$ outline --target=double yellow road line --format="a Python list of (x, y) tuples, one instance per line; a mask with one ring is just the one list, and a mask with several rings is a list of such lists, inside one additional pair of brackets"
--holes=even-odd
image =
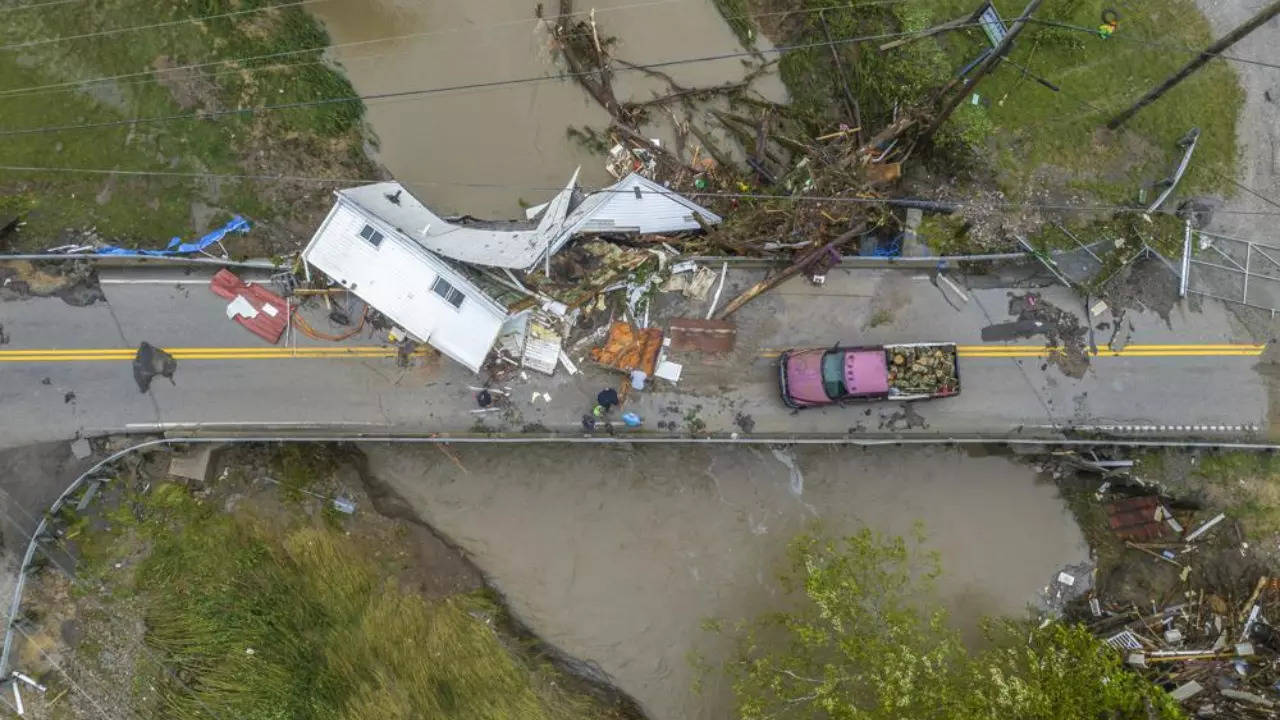
[[(256, 347), (210, 347), (164, 348), (178, 360), (334, 359), (391, 358), (397, 355), (395, 347), (373, 346), (304, 346), (295, 348), (285, 347), (260, 346)], [(1266, 346), (1249, 344), (1165, 344), (1161, 345), (1130, 345), (1118, 351), (1100, 349), (1093, 357), (1255, 357), (1261, 355)], [(26, 349), (0, 350), (0, 362), (33, 363), (38, 364), (64, 362), (131, 361), (136, 353), (134, 348), (85, 349)], [(959, 345), (957, 349), (960, 358), (1045, 358), (1062, 351), (1039, 345)], [(765, 350), (759, 356), (769, 358), (779, 356), (780, 350)]]
[[(1260, 356), (1265, 349), (1265, 345), (1241, 344), (1133, 344), (1114, 352), (1101, 346), (1098, 351), (1087, 353), (1093, 357), (1215, 357)], [(1044, 358), (1063, 350), (1037, 346), (958, 345), (957, 350), (961, 358)]]
[[(298, 347), (252, 347), (163, 348), (177, 360), (318, 359), (381, 358), (395, 357), (398, 351), (393, 347), (370, 346)], [(108, 349), (52, 349), (0, 350), (0, 362), (50, 363), (61, 362), (131, 361), (137, 352), (135, 348), (112, 348)]]
[[(1257, 357), (1265, 350), (1265, 345), (1245, 344), (1134, 344), (1117, 351), (1101, 348), (1095, 353), (1087, 353), (1093, 357)], [(1063, 350), (1047, 348), (1043, 345), (957, 345), (957, 353), (962, 358), (1047, 358), (1054, 354), (1060, 354)], [(781, 354), (781, 350), (769, 350), (761, 353), (760, 357), (773, 358)]]

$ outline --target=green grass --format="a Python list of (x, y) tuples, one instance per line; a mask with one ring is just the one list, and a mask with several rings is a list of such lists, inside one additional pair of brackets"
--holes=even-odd
[[(261, 521), (247, 514), (228, 515), (214, 505), (200, 503), (179, 485), (161, 484), (131, 503), (142, 512), (135, 517), (128, 502), (110, 514), (112, 531), (99, 533), (84, 544), (83, 576), (102, 583), (127, 582), (144, 613), (146, 642), (156, 658), (143, 657), (133, 684), (141, 717), (206, 719), (209, 707), (228, 717), (283, 720), (417, 718), (483, 720), (571, 720), (615, 716), (591, 700), (564, 689), (565, 679), (500, 630), (507, 624), (502, 609), (482, 594), (430, 600), (397, 586), (392, 573), (329, 523)], [(117, 559), (140, 548), (148, 548), (132, 573), (111, 569)], [(154, 660), (163, 657), (167, 670)]]
[[(1179, 191), (1183, 195), (1227, 190), (1226, 182), (1217, 173), (1230, 175), (1235, 162), (1236, 117), (1244, 99), (1234, 72), (1223, 60), (1209, 65), (1133, 118), (1115, 134), (1100, 129), (1108, 119), (1184, 64), (1193, 54), (1176, 50), (1176, 46), (1204, 47), (1212, 38), (1208, 24), (1191, 0), (1135, 0), (1123, 7), (1118, 33), (1109, 40), (1067, 29), (1032, 25), (1020, 37), (1010, 59), (1062, 88), (1056, 93), (1035, 82), (1011, 63), (1005, 64), (979, 86), (978, 93), (990, 102), (988, 109), (994, 130), (989, 150), (998, 158), (1005, 189), (1016, 190), (1033, 179), (1056, 181), (1099, 198), (1117, 202), (1134, 201), (1138, 185), (1166, 177), (1182, 153), (1173, 146), (1193, 126), (1202, 131), (1194, 159)], [(1036, 17), (1096, 28), (1102, 9), (1113, 5), (1102, 0), (1049, 0)], [(987, 41), (974, 29), (947, 38), (952, 58), (967, 57)], [(995, 2), (1003, 16), (1014, 17), (1022, 10), (1020, 0)]]
[[(280, 150), (266, 174), (285, 173), (301, 162), (337, 174), (365, 162), (360, 153), (333, 149), (360, 148), (361, 104), (355, 103), (206, 120), (186, 120), (7, 137), (0, 145), (0, 165), (244, 174), (258, 150)], [(0, 174), (0, 212), (24, 212), (28, 220), (17, 246), (26, 250), (56, 243), (63, 230), (96, 227), (102, 235), (125, 244), (162, 245), (172, 235), (190, 236), (196, 229), (192, 216), (193, 200), (220, 209), (209, 222), (217, 224), (234, 212), (266, 221), (289, 215), (293, 207), (277, 183), (146, 177), (118, 178), (75, 174), (7, 172)], [(325, 46), (329, 40), (320, 25), (301, 9), (293, 8), (169, 27), (0, 51), (0, 91), (144, 72), (163, 56), (176, 66)], [(197, 105), (183, 108), (169, 89), (147, 77), (129, 77), (87, 87), (62, 87), (0, 97), (0, 128), (13, 129), (96, 123), (302, 101), (355, 94), (343, 76), (318, 63), (315, 52), (202, 69), (201, 82), (206, 89)], [(100, 0), (90, 5), (75, 4), (6, 13), (7, 41), (21, 43), (271, 5), (264, 0)], [(263, 72), (242, 73), (245, 68), (311, 62)]]
[(1239, 520), (1247, 536), (1252, 540), (1264, 540), (1280, 532), (1280, 459), (1273, 454), (1241, 451), (1230, 451), (1207, 454), (1201, 457), (1195, 474), (1204, 479), (1210, 497), (1229, 517)]
[[(1166, 177), (1180, 156), (1173, 144), (1194, 126), (1203, 131), (1194, 159), (1179, 191), (1183, 195), (1227, 191), (1236, 153), (1236, 118), (1244, 97), (1233, 70), (1223, 61), (1215, 61), (1136, 116), (1117, 134), (1101, 130), (1107, 119), (1184, 64), (1191, 54), (1175, 49), (1180, 46), (1203, 47), (1212, 39), (1208, 25), (1191, 0), (1133, 0), (1122, 7), (1119, 30), (1109, 41), (1092, 34), (1031, 23), (1022, 34), (1009, 58), (1062, 88), (1056, 93), (1025, 76), (1013, 63), (1005, 63), (978, 85), (979, 105), (963, 104), (941, 131), (937, 148), (945, 160), (965, 145), (990, 158), (998, 173), (998, 184), (1015, 199), (1025, 198), (1029, 189), (1046, 190), (1055, 195), (1082, 195), (1109, 202), (1134, 201), (1139, 186)], [(863, 124), (872, 132), (888, 123), (895, 105), (905, 108), (929, 102), (933, 92), (988, 46), (985, 34), (975, 27), (916, 41), (882, 53), (878, 42), (838, 46), (862, 108)], [(964, 16), (977, 5), (969, 0), (931, 0), (840, 9), (848, 0), (752, 0), (751, 10), (835, 8), (824, 13), (833, 38), (922, 29)], [(819, 127), (829, 128), (842, 118), (841, 93), (827, 46), (786, 53), (779, 66), (795, 105)], [(1035, 16), (1095, 29), (1102, 9), (1115, 5), (1103, 0), (1047, 0)], [(783, 25), (778, 42), (812, 42), (824, 39), (816, 13), (806, 13)], [(1007, 19), (1018, 16), (1024, 0), (995, 0), (998, 11)]]

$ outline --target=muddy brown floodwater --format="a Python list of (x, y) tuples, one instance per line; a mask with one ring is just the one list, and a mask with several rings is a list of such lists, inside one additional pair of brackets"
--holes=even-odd
[[(368, 120), (380, 142), (378, 160), (425, 203), (442, 212), (501, 218), (518, 216), (521, 200), (533, 204), (547, 200), (582, 165), (581, 184), (595, 188), (612, 181), (603, 168), (603, 160), (566, 136), (568, 126), (605, 128), (610, 118), (573, 80), (550, 79), (511, 85), (428, 94), (368, 103)], [(523, 0), (330, 0), (308, 6), (329, 30), (334, 46), (330, 52), (362, 95), (541, 77), (566, 72), (554, 59), (547, 32), (534, 15), (539, 4), (548, 19), (557, 12), (558, 2)], [(709, 0), (596, 0), (578, 10), (594, 8), (601, 33), (618, 38), (614, 56), (640, 64), (737, 52), (741, 46)], [(662, 67), (685, 87), (702, 87), (742, 79), (745, 71), (739, 58)], [(667, 92), (663, 85), (636, 72), (618, 69), (615, 87), (619, 99), (645, 99)], [(771, 99), (782, 100), (786, 94), (777, 76), (765, 76), (754, 87)], [(671, 141), (660, 129), (655, 135)]]
[(817, 519), (830, 533), (848, 533), (864, 523), (883, 532), (908, 535), (919, 521), (929, 536), (927, 546), (941, 553), (940, 596), (965, 638), (975, 641), (980, 617), (1001, 614), (1020, 615), (1062, 567), (1088, 559), (1084, 538), (1052, 483), (1039, 480), (1033, 467), (1001, 457), (971, 457), (957, 451), (807, 447), (784, 448), (518, 446), (452, 446), (460, 466), (438, 448), (366, 447), (372, 473), (406, 499), (425, 521), (460, 545), (506, 596), (513, 611), (538, 635), (575, 657), (597, 663), (656, 720), (719, 720), (732, 715), (728, 688), (714, 676), (696, 693), (692, 652), (716, 666), (726, 657), (727, 644), (700, 628), (705, 618), (733, 621), (779, 608), (777, 577), (788, 541)]

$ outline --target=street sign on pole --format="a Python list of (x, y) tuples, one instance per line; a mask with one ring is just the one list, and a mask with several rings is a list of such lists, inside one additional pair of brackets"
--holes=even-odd
[(1008, 32), (1007, 28), (1000, 17), (992, 4), (989, 1), (979, 12), (978, 17), (981, 27), (987, 36), (992, 47), (996, 47)]

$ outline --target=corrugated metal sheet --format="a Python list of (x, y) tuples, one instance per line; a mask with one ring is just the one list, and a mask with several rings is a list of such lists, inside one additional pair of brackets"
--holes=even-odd
[(594, 232), (666, 233), (696, 230), (701, 226), (692, 218), (696, 212), (710, 225), (721, 223), (721, 217), (686, 198), (638, 174), (631, 174), (609, 187), (589, 195), (569, 212), (578, 174), (576, 170), (568, 184), (546, 206), (536, 227), (514, 223), (512, 229), (490, 229), (450, 223), (434, 213), (395, 182), (378, 183), (339, 191), (339, 195), (426, 249), (453, 260), (474, 264), (525, 270), (534, 267), (548, 252), (554, 253), (576, 234)]
[(1157, 496), (1142, 496), (1129, 498), (1106, 505), (1109, 525), (1118, 538), (1132, 540), (1153, 540), (1170, 533), (1171, 529), (1163, 519), (1162, 504)]
[[(415, 337), (432, 345), (449, 357), (476, 371), (484, 361), (506, 317), (506, 311), (458, 273), (395, 228), (340, 196), (339, 200), (304, 251), (303, 259), (355, 294)], [(464, 295), (462, 306), (455, 308), (430, 289), (439, 276)], [(384, 233), (383, 241), (376, 247), (359, 235), (366, 223)]]
[(569, 205), (571, 189), (564, 190), (552, 200), (538, 227), (530, 225), (510, 230), (467, 226), (449, 222), (434, 213), (405, 190), (399, 183), (386, 182), (338, 191), (340, 195), (387, 223), (426, 249), (457, 261), (488, 266), (526, 269), (537, 263), (560, 231)]
[(210, 291), (229, 301), (236, 302), (237, 297), (242, 299), (252, 311), (248, 314), (237, 314), (233, 317), (236, 322), (268, 342), (274, 344), (278, 343), (287, 326), (289, 309), (288, 303), (284, 299), (260, 286), (247, 284), (229, 270), (221, 269), (210, 280)]
[(573, 229), (577, 232), (607, 232), (666, 233), (697, 230), (701, 227), (694, 219), (694, 213), (700, 214), (708, 225), (721, 223), (720, 217), (686, 198), (634, 172), (600, 193), (605, 199), (581, 217), (581, 223)]

